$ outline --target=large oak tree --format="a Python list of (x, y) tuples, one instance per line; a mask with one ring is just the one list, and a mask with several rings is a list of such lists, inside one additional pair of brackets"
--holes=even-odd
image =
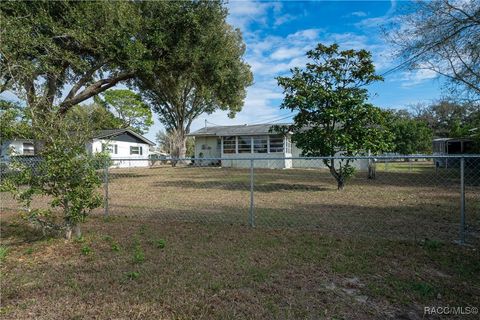
[[(227, 10), (221, 2), (215, 1), (198, 1), (196, 2), (176, 2), (171, 7), (167, 8), (167, 15), (172, 17), (166, 25), (166, 29), (174, 31), (169, 36), (162, 39), (162, 44), (169, 48), (164, 52), (163, 60), (154, 64), (152, 73), (142, 77), (138, 83), (144, 96), (151, 105), (168, 132), (175, 132), (179, 137), (179, 145), (175, 148), (173, 155), (181, 158), (185, 157), (186, 145), (186, 136), (189, 132), (193, 120), (203, 113), (211, 113), (217, 110), (228, 110), (230, 117), (242, 109), (246, 92), (246, 87), (252, 83), (252, 75), (249, 67), (243, 60), (245, 48), (239, 29), (235, 30), (226, 22)], [(145, 3), (153, 17), (162, 18), (157, 12), (166, 8), (159, 8), (153, 3)]]
[[(0, 2), (1, 39), (0, 50), (0, 75), (1, 91), (9, 90), (26, 102), (29, 107), (34, 107), (40, 112), (56, 108), (59, 114), (64, 114), (73, 106), (94, 96), (122, 82), (132, 78), (141, 70), (147, 68), (150, 54), (142, 40), (141, 18), (134, 2), (123, 2), (43, 1), (31, 2)], [(159, 7), (167, 4), (158, 2)]]

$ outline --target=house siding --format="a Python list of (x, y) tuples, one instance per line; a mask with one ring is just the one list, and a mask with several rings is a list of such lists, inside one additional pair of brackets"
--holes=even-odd
[(9, 153), (14, 150), (15, 155), (24, 155), (23, 148), (23, 143), (34, 143), (34, 141), (33, 140), (25, 139), (17, 139), (13, 140), (6, 141), (2, 144), (1, 149), (1, 157), (3, 157), (7, 158), (11, 155)]
[[(262, 160), (255, 160), (254, 163), (255, 168), (268, 168), (273, 169), (296, 168), (326, 168), (322, 160), (316, 159), (309, 160), (295, 159), (285, 159), (281, 160), (275, 159), (269, 160), (269, 158), (283, 158), (294, 157), (292, 158), (302, 157), (301, 151), (293, 142), (291, 146), (291, 153), (280, 152), (276, 153), (223, 153), (223, 149), (217, 149), (217, 136), (197, 136), (195, 139), (195, 160), (198, 165), (211, 165), (216, 161), (212, 160), (200, 160), (202, 158), (222, 158), (221, 167), (250, 168), (250, 159), (255, 159), (262, 158)], [(368, 170), (368, 160), (362, 160), (351, 161), (352, 166), (359, 170)], [(335, 166), (339, 165), (340, 160), (335, 160)], [(337, 152), (336, 156), (341, 156), (341, 152)], [(200, 156), (202, 152), (202, 157)]]
[(197, 137), (195, 140), (195, 157), (197, 164), (206, 166), (214, 164), (215, 160), (200, 160), (203, 158), (221, 158), (221, 151), (218, 147), (217, 138), (219, 137)]
[[(102, 145), (117, 145), (117, 154), (111, 153), (110, 152), (110, 156), (113, 161), (112, 167), (124, 168), (125, 167), (145, 167), (149, 166), (149, 161), (147, 161), (149, 157), (149, 145), (145, 143), (129, 142), (123, 141), (119, 141), (103, 139), (94, 139), (87, 148), (91, 150), (92, 153), (97, 153), (102, 152)], [(130, 147), (142, 147), (142, 155), (130, 155)]]
[[(327, 168), (322, 160), (318, 159), (307, 160), (301, 159), (293, 159), (292, 162), (293, 162), (292, 166), (295, 168)], [(359, 160), (355, 160), (350, 163), (353, 167), (359, 170), (368, 170), (368, 160), (361, 159)], [(297, 157), (301, 157), (302, 150), (292, 143), (292, 157), (296, 158)], [(334, 163), (337, 168), (340, 164), (340, 160), (335, 160)], [(334, 156), (342, 156), (342, 152), (337, 152)]]
[[(250, 167), (250, 158), (280, 158), (291, 157), (290, 153), (281, 152), (275, 153), (237, 153), (233, 154), (227, 153), (223, 153), (222, 147), (218, 148), (217, 138), (222, 138), (215, 136), (199, 136), (195, 138), (195, 161), (197, 165), (207, 166), (215, 164), (216, 160), (202, 160), (202, 158), (222, 158), (221, 166), (224, 167), (246, 168)], [(267, 160), (256, 160), (254, 164), (257, 168), (292, 168), (292, 160)], [(237, 160), (239, 159), (247, 159), (245, 160)]]

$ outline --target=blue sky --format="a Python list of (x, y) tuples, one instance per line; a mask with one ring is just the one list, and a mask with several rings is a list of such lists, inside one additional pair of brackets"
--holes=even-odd
[[(254, 84), (248, 88), (244, 106), (234, 119), (229, 119), (226, 112), (216, 112), (210, 115), (201, 115), (192, 125), (192, 131), (205, 126), (205, 120), (209, 120), (209, 125), (216, 124), (220, 125), (249, 124), (267, 122), (291, 122), (291, 115), (288, 111), (279, 109), (283, 96), (281, 90), (277, 85), (275, 77), (289, 74), (291, 68), (304, 66), (307, 61), (304, 53), (320, 42), (326, 44), (338, 43), (342, 49), (366, 49), (372, 52), (374, 62), (380, 74), (398, 65), (400, 61), (394, 59), (391, 45), (384, 40), (381, 29), (390, 20), (399, 16), (399, 7), (407, 2), (387, 1), (285, 1), (279, 2), (242, 0), (232, 0), (227, 4), (230, 12), (228, 22), (234, 26), (241, 29), (247, 49), (245, 59), (251, 67), (254, 77)], [(383, 82), (370, 86), (371, 102), (382, 108), (406, 108), (414, 104), (428, 102), (441, 98), (441, 83), (433, 72), (423, 71), (408, 72), (403, 70), (388, 75)], [(163, 128), (154, 115), (155, 123), (145, 136), (154, 141), (156, 133)], [(2, 95), (8, 99), (16, 99), (10, 93)]]
[[(245, 60), (251, 65), (254, 76), (254, 83), (249, 89), (243, 110), (233, 119), (229, 119), (226, 112), (217, 112), (213, 114), (200, 116), (194, 123), (192, 130), (205, 126), (204, 120), (221, 125), (269, 122), (289, 115), (288, 111), (279, 109), (283, 93), (276, 83), (275, 76), (288, 75), (291, 67), (304, 66), (307, 61), (304, 53), (320, 42), (325, 44), (338, 43), (342, 48), (365, 49), (371, 51), (378, 73), (383, 73), (401, 62), (394, 59), (391, 46), (384, 40), (381, 29), (389, 20), (398, 16), (398, 6), (403, 4), (396, 1), (291, 1), (276, 2), (254, 1), (231, 1), (228, 5), (230, 13), (229, 22), (242, 30), (247, 49)], [(406, 108), (410, 105), (420, 102), (429, 102), (440, 97), (440, 81), (430, 72), (420, 71), (414, 72), (400, 71), (387, 76), (383, 82), (370, 86), (371, 102), (382, 108)], [(159, 125), (155, 125), (152, 131), (156, 131)], [(291, 119), (287, 118), (278, 121), (288, 121)]]

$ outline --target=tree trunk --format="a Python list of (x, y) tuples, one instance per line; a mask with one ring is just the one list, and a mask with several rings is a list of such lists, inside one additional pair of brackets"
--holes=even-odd
[(75, 237), (78, 238), (80, 238), (82, 236), (81, 229), (79, 224), (76, 224), (73, 228), (74, 234), (75, 232)]
[(68, 224), (67, 223), (65, 235), (65, 239), (70, 240), (72, 235), (72, 227)]
[(65, 239), (70, 240), (71, 240), (72, 236), (73, 233), (75, 237), (75, 238), (79, 238), (82, 236), (81, 229), (79, 224), (73, 224), (75, 225), (69, 224), (67, 224), (66, 227), (65, 235)]
[(335, 170), (334, 166), (332, 165), (330, 168), (330, 172), (337, 182), (337, 190), (343, 190), (345, 186), (345, 180), (344, 176), (339, 173)]
[(376, 167), (374, 163), (372, 162), (371, 161), (368, 165), (368, 179), (376, 179)]
[(187, 152), (186, 143), (187, 138), (186, 136), (182, 136), (180, 139), (179, 144), (179, 158), (184, 159), (186, 156), (186, 150)]
[[(182, 134), (176, 139), (174, 147), (174, 158), (183, 159), (185, 159), (186, 155), (186, 142), (187, 138), (186, 136)], [(185, 160), (182, 160), (178, 161), (172, 161), (172, 166), (175, 167), (178, 162), (181, 163), (185, 163)]]

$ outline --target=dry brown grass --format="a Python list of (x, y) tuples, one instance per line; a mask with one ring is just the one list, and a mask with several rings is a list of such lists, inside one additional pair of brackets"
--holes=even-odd
[[(480, 306), (480, 254), (477, 247), (455, 245), (451, 241), (458, 238), (458, 182), (452, 174), (442, 177), (420, 172), (382, 172), (374, 182), (359, 176), (350, 182), (344, 192), (336, 192), (334, 183), (327, 173), (316, 170), (256, 170), (256, 229), (248, 227), (249, 183), (248, 171), (239, 169), (158, 167), (150, 169), (112, 170), (110, 190), (111, 219), (103, 221), (100, 209), (84, 226), (85, 237), (81, 242), (42, 238), (19, 220), (15, 213), (1, 212), (1, 245), (9, 250), (1, 265), (1, 318), (10, 319), (259, 319), (340, 318), (351, 319), (422, 318), (423, 306)], [(469, 187), (467, 197), (471, 222), (477, 217), (470, 211), (478, 202), (478, 187)], [(158, 248), (158, 239), (166, 239), (166, 248)], [(138, 251), (143, 252), (144, 260), (133, 258)]]
[[(419, 171), (426, 168), (425, 163), (414, 164), (412, 172), (401, 170), (378, 173), (377, 180), (367, 180), (362, 172), (347, 184), (347, 188), (342, 192), (337, 191), (335, 182), (328, 172), (321, 170), (280, 170), (256, 169), (254, 198), (255, 220), (257, 226), (274, 227), (290, 226), (317, 229), (329, 233), (377, 238), (417, 240), (428, 238), (449, 241), (458, 239), (460, 207), (460, 194), (459, 177), (456, 172), (448, 171)], [(112, 216), (124, 215), (164, 220), (197, 221), (229, 223), (247, 225), (250, 201), (249, 184), (249, 170), (225, 168), (184, 168), (156, 167), (149, 169), (115, 169), (111, 171), (110, 196), (110, 209)], [(478, 235), (480, 224), (480, 186), (468, 186), (466, 196), (468, 222), (477, 229), (471, 231), (474, 236)]]

